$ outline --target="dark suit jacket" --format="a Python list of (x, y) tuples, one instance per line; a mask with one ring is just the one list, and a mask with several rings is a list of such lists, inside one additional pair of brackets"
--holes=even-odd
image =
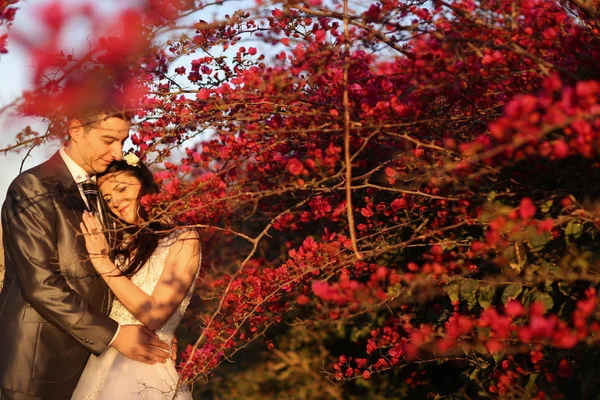
[(0, 399), (70, 399), (90, 353), (98, 355), (105, 350), (117, 330), (118, 324), (107, 316), (112, 299), (108, 288), (89, 261), (79, 226), (85, 206), (77, 187), (62, 158), (57, 152), (50, 160), (19, 175), (10, 185), (2, 211), (2, 221), (6, 268), (4, 284), (0, 296)]

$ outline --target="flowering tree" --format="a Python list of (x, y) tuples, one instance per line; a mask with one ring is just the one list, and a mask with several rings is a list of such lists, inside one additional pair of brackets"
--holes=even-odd
[[(89, 101), (108, 101), (136, 108), (138, 121), (132, 139), (137, 153), (161, 167), (155, 178), (164, 185), (164, 192), (143, 202), (158, 218), (164, 214), (204, 230), (203, 275), (182, 336), (189, 341), (179, 365), (183, 379), (198, 382), (198, 390), (231, 398), (287, 394), (293, 398), (339, 398), (355, 395), (537, 398), (599, 395), (595, 347), (600, 327), (597, 307), (598, 257), (598, 152), (600, 148), (600, 3), (596, 0), (377, 1), (349, 5), (348, 0), (258, 1), (256, 7), (210, 22), (201, 19), (216, 4), (187, 0), (149, 0), (144, 11), (126, 11), (109, 27), (98, 25), (99, 35), (126, 26), (122, 38), (106, 37), (81, 58), (52, 52), (51, 41), (32, 50), (39, 66), (35, 90), (25, 94), (17, 107), (23, 112), (52, 118), (49, 130), (43, 135), (25, 128), (13, 149), (65, 134), (62, 114)], [(45, 22), (58, 35), (70, 15), (56, 4), (47, 9)], [(84, 67), (95, 72), (77, 81), (71, 78)], [(73, 11), (94, 19), (93, 8)]]

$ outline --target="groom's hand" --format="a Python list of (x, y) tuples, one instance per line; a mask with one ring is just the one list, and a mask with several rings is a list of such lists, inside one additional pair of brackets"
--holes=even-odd
[(151, 365), (157, 362), (164, 363), (169, 357), (169, 345), (159, 340), (157, 335), (142, 325), (121, 325), (117, 336), (111, 346), (128, 358)]
[(173, 339), (171, 347), (171, 358), (173, 362), (176, 362), (177, 360), (177, 346), (178, 342), (176, 337), (173, 337)]

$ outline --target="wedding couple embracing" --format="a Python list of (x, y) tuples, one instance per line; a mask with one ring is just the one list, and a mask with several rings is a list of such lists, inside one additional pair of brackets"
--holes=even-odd
[(129, 134), (130, 120), (127, 114), (105, 110), (96, 110), (69, 118), (68, 141), (49, 160), (19, 175), (10, 186), (1, 212), (5, 254), (5, 280), (0, 296), (0, 400), (69, 399), (192, 399), (186, 385), (178, 385), (178, 377), (171, 354), (174, 334), (192, 295), (201, 260), (199, 236), (196, 230), (177, 226), (170, 220), (150, 221), (144, 208), (140, 206), (140, 197), (160, 191), (148, 168), (134, 157), (123, 158), (122, 147)]

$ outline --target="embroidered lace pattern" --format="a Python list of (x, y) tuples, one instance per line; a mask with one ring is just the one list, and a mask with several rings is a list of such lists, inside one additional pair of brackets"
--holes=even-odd
[[(158, 282), (163, 270), (169, 251), (170, 247), (185, 230), (176, 230), (168, 236), (160, 240), (157, 248), (145, 264), (135, 275), (130, 278), (132, 282), (146, 293), (151, 295)], [(175, 331), (181, 320), (190, 302), (195, 287), (195, 278), (191, 286), (179, 307), (165, 324), (156, 333), (162, 341), (171, 344)], [(113, 302), (110, 317), (120, 324), (141, 324), (116, 298)], [(199, 272), (196, 272), (196, 279)]]

